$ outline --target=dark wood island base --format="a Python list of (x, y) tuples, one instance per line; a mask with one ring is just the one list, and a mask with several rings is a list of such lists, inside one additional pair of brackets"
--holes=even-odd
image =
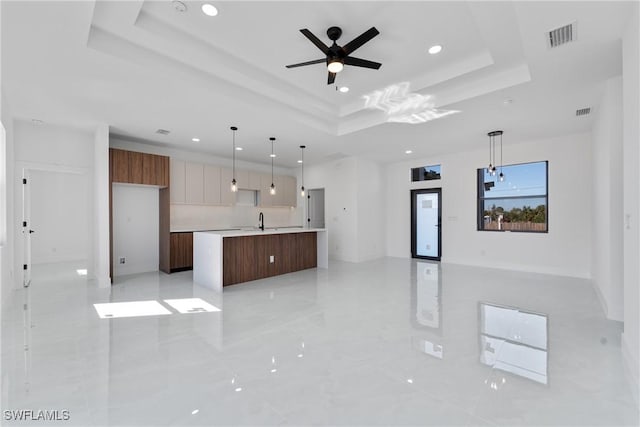
[(223, 286), (235, 284), (259, 279), (317, 267), (317, 233), (313, 232), (299, 233), (273, 234), (229, 237), (225, 237), (223, 247)]

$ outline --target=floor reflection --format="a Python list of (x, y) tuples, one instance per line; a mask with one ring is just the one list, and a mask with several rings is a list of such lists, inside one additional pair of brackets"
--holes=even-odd
[(514, 307), (509, 307), (485, 303), (478, 303), (479, 317), (479, 350), (481, 363), (494, 368), (543, 384), (548, 384), (548, 320), (547, 315), (530, 312)]
[(411, 276), (416, 278), (412, 283), (412, 295), (411, 322), (414, 329), (417, 333), (412, 338), (412, 345), (414, 349), (439, 359), (443, 359), (442, 328), (442, 302), (441, 298), (442, 284), (440, 269), (440, 262), (416, 261), (411, 265), (414, 269)]

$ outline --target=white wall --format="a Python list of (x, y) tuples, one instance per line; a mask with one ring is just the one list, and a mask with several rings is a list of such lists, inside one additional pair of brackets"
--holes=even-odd
[(33, 264), (78, 260), (86, 260), (90, 254), (90, 236), (89, 231), (90, 207), (89, 203), (91, 199), (89, 190), (90, 178), (85, 174), (40, 170), (31, 170), (29, 177), (31, 208), (31, 215), (29, 228), (35, 231), (31, 236), (31, 260)]
[[(63, 171), (71, 171), (85, 174), (90, 189), (93, 184), (94, 150), (94, 135), (90, 132), (60, 126), (44, 124), (36, 125), (29, 121), (15, 120), (13, 141), (15, 165), (14, 175), (11, 179), (15, 183), (13, 187), (13, 213), (15, 218), (22, 218), (22, 191), (20, 178), (24, 168), (35, 170), (39, 169)], [(13, 282), (14, 287), (19, 287), (22, 283), (23, 245), (20, 221), (14, 220), (12, 226), (14, 234), (14, 269), (16, 273)], [(90, 235), (93, 236), (93, 212), (89, 200), (87, 200), (85, 214), (91, 227)], [(93, 248), (93, 237), (89, 246)], [(88, 258), (94, 258), (92, 253)]]
[(621, 76), (606, 81), (603, 97), (595, 110), (595, 116), (592, 131), (592, 162), (591, 167), (594, 172), (591, 178), (592, 222), (592, 279), (608, 319), (622, 321), (624, 304), (623, 295), (623, 263), (622, 259), (623, 239), (623, 229), (621, 225), (622, 199), (622, 83)]
[(348, 157), (318, 165), (310, 166), (305, 169), (305, 188), (309, 190), (319, 188), (325, 188), (325, 226), (328, 230), (329, 250), (329, 258), (337, 260), (355, 262), (359, 260), (358, 250), (357, 195), (358, 188), (357, 181), (357, 159), (353, 157)]
[[(156, 187), (121, 184), (113, 184), (112, 200), (113, 206), (113, 242), (114, 276), (118, 276), (153, 271), (158, 271), (159, 265), (159, 191)], [(118, 262), (121, 256), (126, 259), (125, 265)]]
[(110, 216), (109, 205), (109, 126), (105, 124), (100, 124), (95, 131), (93, 145), (94, 166), (93, 193), (93, 264), (90, 273), (99, 286), (105, 288), (111, 286), (110, 273), (110, 245), (109, 220)]
[[(549, 233), (502, 233), (477, 231), (476, 216), (477, 205), (476, 170), (485, 167), (487, 155), (485, 137), (479, 136), (478, 145), (480, 150), (413, 160), (388, 165), (384, 175), (385, 184), (387, 256), (410, 257), (410, 188), (442, 188), (442, 261), (447, 262), (590, 278), (591, 207), (589, 186), (591, 173), (590, 168), (590, 134), (580, 134), (526, 142), (510, 141), (504, 145), (505, 164), (549, 160), (549, 203), (548, 207)], [(442, 164), (442, 179), (438, 181), (426, 181), (422, 183), (411, 183), (410, 168), (432, 164)], [(504, 140), (508, 141), (509, 134), (507, 129)]]
[[(12, 183), (14, 171), (14, 143), (13, 145), (14, 134), (13, 119), (10, 113), (8, 105), (4, 96), (0, 96), (1, 100), (1, 119), (5, 132), (5, 138), (4, 145), (0, 148), (1, 152), (0, 175), (1, 188), (0, 195), (0, 208), (3, 211), (0, 226), (1, 231), (0, 244), (0, 309), (5, 304), (12, 289), (15, 278), (14, 246), (15, 232), (13, 225), (14, 223), (14, 211), (12, 202), (14, 199), (14, 187)], [(0, 11), (2, 7), (0, 4)]]
[(377, 163), (361, 158), (357, 158), (357, 217), (358, 261), (365, 261), (379, 258), (385, 255), (385, 213), (383, 197), (384, 193), (384, 187), (381, 167)]
[(372, 161), (355, 157), (348, 157), (305, 168), (305, 189), (325, 188), (325, 225), (329, 234), (329, 256), (333, 259), (352, 262), (360, 262), (378, 258), (384, 256), (385, 236), (383, 178), (380, 166)]
[(640, 178), (639, 170), (640, 160), (640, 127), (639, 123), (640, 111), (640, 71), (639, 67), (640, 57), (640, 30), (640, 5), (636, 2), (623, 36), (623, 156), (623, 180), (624, 215), (622, 219), (624, 226), (624, 331), (622, 339), (623, 354), (634, 383), (633, 390), (638, 398), (640, 351), (640, 294), (639, 290), (640, 284)]

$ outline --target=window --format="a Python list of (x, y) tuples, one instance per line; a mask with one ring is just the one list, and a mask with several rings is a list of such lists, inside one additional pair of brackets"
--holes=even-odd
[[(547, 161), (539, 162), (509, 165), (498, 168), (495, 176), (491, 176), (485, 168), (477, 170), (478, 190), (478, 211), (477, 226), (480, 231), (548, 232), (548, 198)], [(499, 181), (499, 175), (501, 171), (504, 175), (504, 181)]]
[(412, 178), (412, 182), (421, 181), (432, 180), (436, 180), (441, 178), (441, 165), (430, 165), (432, 166), (427, 166), (415, 168), (412, 168), (411, 173)]

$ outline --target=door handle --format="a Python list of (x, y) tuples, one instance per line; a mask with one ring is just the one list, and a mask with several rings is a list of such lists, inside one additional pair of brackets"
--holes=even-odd
[(31, 234), (35, 232), (34, 230), (29, 230), (30, 235)]

